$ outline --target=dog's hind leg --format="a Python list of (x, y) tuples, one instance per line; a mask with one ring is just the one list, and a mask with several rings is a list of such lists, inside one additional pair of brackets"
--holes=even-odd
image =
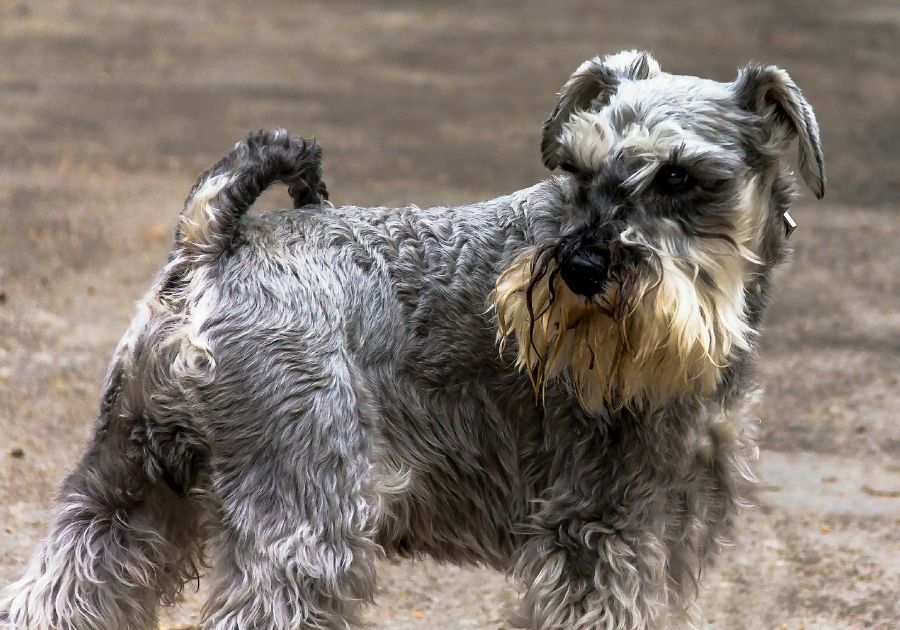
[(211, 459), (210, 496), (220, 514), (209, 547), (213, 555), (213, 579), (203, 627), (208, 630), (344, 628), (354, 622), (361, 605), (372, 600), (375, 580), (374, 561), (378, 548), (370, 531), (377, 508), (368, 488), (369, 462), (366, 399), (350, 363), (338, 345), (330, 347), (295, 327), (268, 327), (256, 320), (254, 330), (243, 332), (230, 349), (227, 342), (216, 345), (217, 384), (223, 386), (211, 399), (222, 404), (221, 420), (210, 419)]
[(23, 577), (0, 593), (0, 628), (22, 630), (143, 630), (156, 627), (158, 601), (175, 599), (184, 582), (193, 575), (197, 552), (195, 512), (179, 488), (160, 478), (158, 462), (149, 450), (170, 450), (177, 439), (147, 436), (147, 421), (130, 415), (117, 403), (119, 384), (109, 384), (105, 403), (92, 440), (80, 462), (62, 483), (49, 536), (31, 560)]
[(63, 484), (50, 536), (31, 562), (24, 577), (0, 593), (0, 629), (57, 630), (126, 630), (155, 627), (157, 604), (175, 599), (186, 580), (195, 576), (198, 548), (197, 501), (190, 499), (205, 482), (206, 438), (201, 432), (204, 387), (211, 370), (203, 334), (204, 316), (213, 311), (212, 270), (234, 246), (240, 219), (260, 193), (275, 180), (287, 184), (295, 207), (319, 203), (328, 196), (321, 180), (321, 150), (314, 141), (291, 137), (283, 130), (253, 132), (226, 157), (201, 176), (185, 203), (171, 257), (119, 346), (106, 385), (100, 420), (88, 452)]

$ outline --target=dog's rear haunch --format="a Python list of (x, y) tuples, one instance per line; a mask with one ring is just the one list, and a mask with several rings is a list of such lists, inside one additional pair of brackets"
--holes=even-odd
[[(794, 82), (778, 67), (746, 67), (731, 84), (666, 74), (649, 54), (633, 51), (587, 61), (569, 78), (543, 131), (542, 158), (556, 174), (528, 189), (489, 201), (453, 208), (336, 208), (326, 202), (317, 145), (279, 132), (253, 134), (199, 180), (184, 206), (173, 251), (112, 358), (92, 443), (62, 486), (51, 532), (21, 578), (0, 595), (0, 628), (123, 630), (154, 627), (159, 604), (174, 601), (208, 558), (212, 589), (202, 617), (204, 630), (338, 628), (354, 623), (375, 588), (374, 560), (383, 554), (485, 564), (511, 574), (523, 589), (518, 623), (527, 628), (632, 629), (690, 624), (701, 570), (726, 540), (752, 479), (754, 424), (745, 407), (754, 393), (755, 350), (774, 268), (788, 252), (783, 216), (792, 198), (792, 180), (784, 158), (798, 141), (801, 175), (819, 197), (824, 191), (823, 159), (814, 114)], [(287, 183), (296, 208), (256, 216), (244, 214), (261, 191), (274, 180)]]

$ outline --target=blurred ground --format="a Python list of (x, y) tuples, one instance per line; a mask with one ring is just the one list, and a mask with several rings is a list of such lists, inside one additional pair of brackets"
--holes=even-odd
[[(786, 66), (818, 111), (831, 180), (825, 203), (804, 194), (797, 204), (796, 261), (781, 271), (762, 355), (762, 475), (767, 484), (757, 508), (745, 516), (737, 544), (704, 579), (702, 605), (712, 628), (900, 628), (900, 427), (900, 246), (900, 81), (900, 5), (894, 0), (854, 3), (829, 0), (726, 2), (493, 2), (488, 5), (399, 3), (179, 1), (0, 2), (0, 365), (0, 585), (12, 580), (45, 530), (54, 483), (75, 460), (92, 424), (104, 366), (138, 299), (166, 254), (175, 216), (194, 178), (248, 129), (277, 125), (319, 137), (327, 151), (326, 177), (336, 203), (452, 203), (492, 196), (531, 184), (542, 175), (536, 137), (560, 84), (585, 57), (629, 47), (651, 48), (666, 69), (729, 79), (737, 66), (751, 59)], [(514, 599), (514, 588), (492, 572), (422, 564), (383, 565), (377, 606), (368, 616), (376, 628), (499, 628)], [(195, 620), (199, 594), (167, 615), (163, 624), (173, 627)], [(275, 205), (287, 201), (283, 193), (265, 198)]]

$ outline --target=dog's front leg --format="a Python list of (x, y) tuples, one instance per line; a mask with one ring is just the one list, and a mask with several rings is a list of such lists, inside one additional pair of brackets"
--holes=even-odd
[(517, 554), (514, 574), (524, 585), (519, 625), (536, 630), (615, 628), (640, 629), (658, 626), (666, 605), (660, 598), (666, 591), (666, 554), (664, 542), (656, 535), (633, 524), (597, 521), (577, 514), (585, 506), (570, 494), (571, 503), (566, 510), (558, 501), (544, 504), (543, 508), (532, 520), (528, 538)]

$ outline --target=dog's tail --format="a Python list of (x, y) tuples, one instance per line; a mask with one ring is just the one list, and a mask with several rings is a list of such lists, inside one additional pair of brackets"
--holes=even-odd
[(228, 250), (233, 242), (239, 220), (264, 190), (275, 181), (286, 183), (295, 208), (320, 203), (328, 198), (327, 188), (321, 179), (321, 165), (322, 151), (316, 140), (290, 136), (284, 128), (278, 130), (253, 132), (236, 144), (232, 152), (200, 176), (187, 198), (177, 228), (175, 249), (184, 251), (195, 262), (213, 258)]

